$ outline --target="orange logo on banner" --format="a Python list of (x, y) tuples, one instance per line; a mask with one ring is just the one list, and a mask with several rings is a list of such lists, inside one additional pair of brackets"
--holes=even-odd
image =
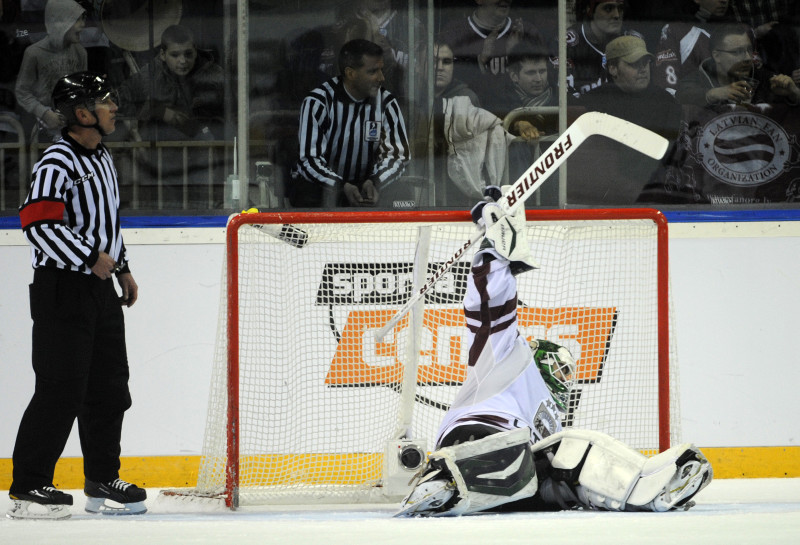
[[(399, 341), (407, 338), (409, 321), (406, 315), (382, 342), (376, 342), (372, 333), (394, 316), (395, 309), (350, 311), (325, 382), (329, 386), (362, 386), (394, 384), (402, 381), (404, 354), (399, 353), (406, 344)], [(528, 328), (552, 333), (546, 338), (568, 346), (576, 357), (578, 366), (576, 380), (581, 383), (591, 383), (600, 380), (616, 322), (617, 309), (613, 307), (575, 307), (543, 308), (519, 307), (517, 327), (524, 332)], [(418, 384), (460, 384), (466, 377), (465, 319), (461, 308), (425, 310), (417, 380)]]

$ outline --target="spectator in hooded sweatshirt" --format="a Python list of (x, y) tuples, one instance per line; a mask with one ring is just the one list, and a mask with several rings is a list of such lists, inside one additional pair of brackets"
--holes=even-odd
[(44, 13), (47, 36), (27, 48), (24, 53), (15, 89), (17, 101), (23, 110), (34, 117), (40, 128), (40, 140), (47, 141), (60, 139), (60, 129), (65, 126), (65, 119), (52, 107), (51, 95), (57, 81), (65, 75), (87, 70), (87, 52), (80, 42), (80, 34), (85, 25), (86, 11), (75, 0), (48, 0)]

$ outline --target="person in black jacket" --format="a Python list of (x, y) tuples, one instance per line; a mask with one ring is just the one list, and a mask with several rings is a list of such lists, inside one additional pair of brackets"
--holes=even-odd
[(634, 36), (621, 36), (611, 41), (606, 48), (607, 69), (610, 79), (608, 86), (600, 86), (584, 95), (574, 103), (582, 105), (589, 111), (598, 111), (616, 116), (654, 131), (668, 139), (675, 139), (678, 133), (681, 114), (680, 106), (668, 91), (653, 84), (651, 77), (651, 69), (654, 56), (648, 52), (644, 40)]
[[(653, 84), (651, 80), (651, 67), (654, 56), (648, 52), (644, 40), (635, 36), (621, 36), (609, 42), (605, 52), (609, 82), (587, 93), (575, 101), (575, 105), (584, 107), (588, 111), (597, 111), (613, 115), (649, 129), (674, 142), (679, 135), (681, 118), (681, 106), (668, 91)], [(588, 149), (578, 151), (585, 159), (571, 161), (569, 190), (571, 203), (612, 205), (632, 204), (651, 175), (659, 166), (659, 162), (644, 156), (636, 151), (609, 140), (600, 140)]]

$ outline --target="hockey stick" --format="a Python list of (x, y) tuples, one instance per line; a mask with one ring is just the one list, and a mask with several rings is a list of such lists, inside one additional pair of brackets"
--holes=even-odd
[[(281, 224), (283, 225), (273, 224), (247, 223), (248, 226), (293, 246), (297, 248), (304, 247), (308, 239), (308, 232), (288, 224)], [(228, 217), (228, 224), (232, 218), (238, 215), (259, 213), (258, 208), (251, 208), (247, 210), (243, 210), (241, 214), (234, 214)]]
[[(511, 214), (529, 198), (551, 174), (555, 172), (577, 148), (588, 138), (595, 135), (604, 136), (634, 149), (654, 159), (660, 159), (666, 153), (668, 141), (656, 133), (637, 125), (613, 116), (597, 112), (589, 112), (580, 116), (561, 135), (522, 175), (512, 186), (511, 190), (501, 198), (498, 204), (505, 214)], [(425, 293), (460, 259), (469, 248), (483, 237), (484, 231), (477, 231), (475, 235), (455, 251), (409, 299), (399, 311), (381, 328), (376, 331), (375, 336), (380, 343), (384, 337)]]
[(308, 239), (308, 232), (288, 224), (263, 224), (251, 223), (249, 226), (273, 237), (283, 241), (297, 248), (304, 247)]

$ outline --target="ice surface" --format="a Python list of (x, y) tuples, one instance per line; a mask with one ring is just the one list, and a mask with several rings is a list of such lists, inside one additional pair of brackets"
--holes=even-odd
[[(85, 514), (82, 491), (71, 491), (75, 498), (72, 518), (65, 521), (14, 521), (4, 517), (0, 519), (0, 544), (63, 545), (146, 545), (215, 544), (238, 545), (264, 544), (377, 545), (403, 544), (458, 545), (484, 544), (609, 545), (632, 544), (726, 545), (767, 543), (776, 545), (800, 543), (800, 479), (744, 479), (740, 480), (715, 480), (696, 497), (697, 505), (687, 512), (642, 513), (579, 512), (492, 514), (440, 519), (392, 519), (396, 505), (246, 507), (234, 512), (211, 505), (189, 504), (158, 496), (158, 489), (148, 489), (148, 513), (140, 516), (106, 516)], [(5, 492), (0, 507), (4, 513), (11, 505)]]

